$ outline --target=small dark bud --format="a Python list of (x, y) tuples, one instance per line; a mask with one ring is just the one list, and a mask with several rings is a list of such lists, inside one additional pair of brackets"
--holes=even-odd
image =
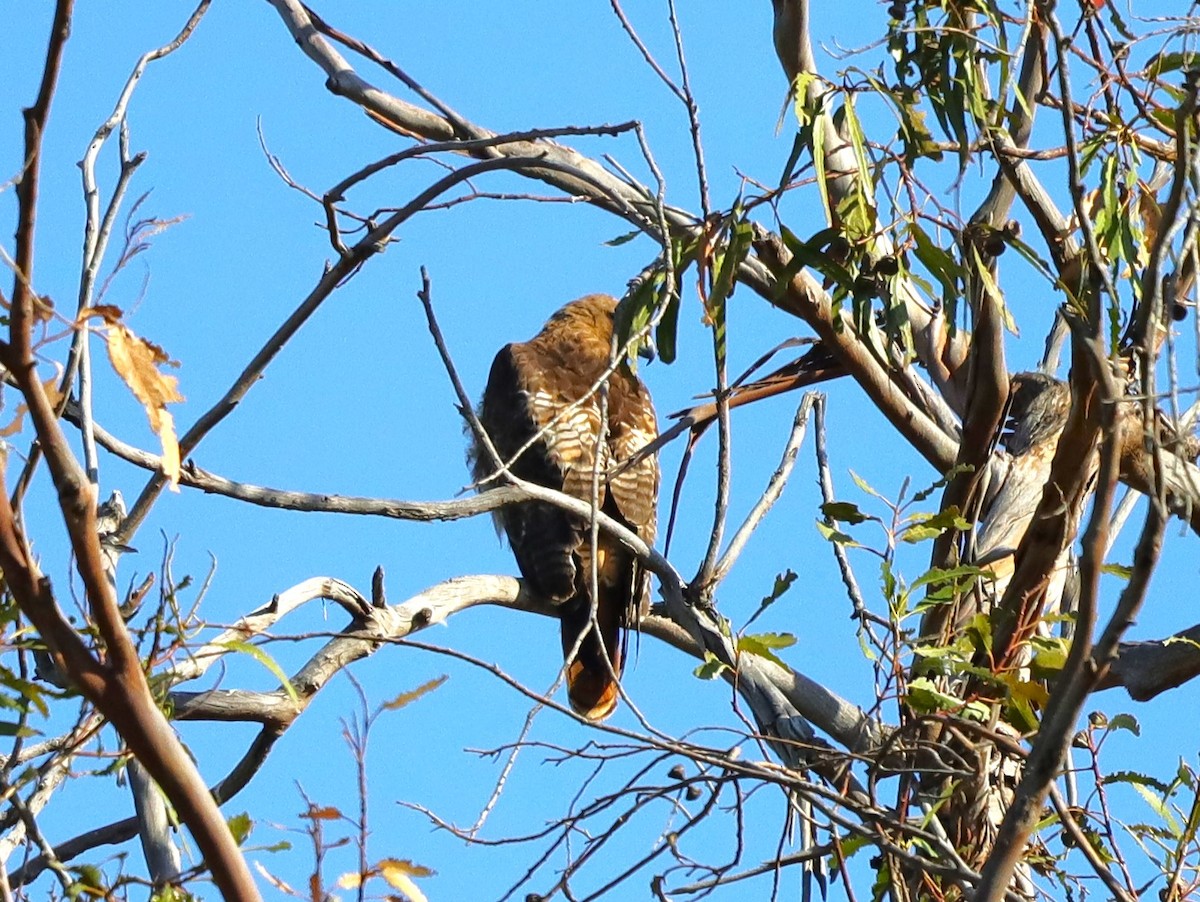
[(901, 0), (897, 0), (888, 7), (888, 13), (891, 18), (897, 20), (901, 20), (904, 18), (906, 11), (906, 4)]
[(877, 272), (885, 276), (895, 276), (899, 271), (899, 262), (895, 256), (885, 256), (880, 258), (875, 267)]
[(984, 250), (986, 254), (992, 257), (997, 257), (1004, 253), (1007, 247), (1005, 240), (1001, 234), (993, 234), (984, 242)]
[(688, 801), (697, 801), (702, 795), (702, 791), (700, 787), (696, 785), (690, 785), (687, 789), (685, 794)]
[(1174, 302), (1172, 309), (1172, 317), (1174, 321), (1179, 322), (1184, 320), (1187, 316), (1187, 306), (1178, 302)]
[(851, 249), (848, 241), (843, 236), (837, 236), (830, 241), (827, 252), (831, 258), (838, 260), (842, 260), (847, 257)]
[(681, 780), (685, 778), (686, 774), (685, 767), (681, 764), (676, 764), (669, 770), (668, 775), (671, 778), (675, 780)]
[(856, 296), (870, 296), (876, 293), (877, 288), (875, 280), (868, 276), (860, 276), (854, 280), (853, 289)]

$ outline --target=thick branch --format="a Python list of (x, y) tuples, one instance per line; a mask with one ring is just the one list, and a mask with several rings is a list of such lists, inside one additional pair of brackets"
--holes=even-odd
[(1096, 686), (1097, 690), (1124, 687), (1133, 700), (1146, 701), (1169, 689), (1177, 687), (1200, 675), (1200, 623), (1163, 640), (1131, 642), (1121, 644), (1116, 658)]

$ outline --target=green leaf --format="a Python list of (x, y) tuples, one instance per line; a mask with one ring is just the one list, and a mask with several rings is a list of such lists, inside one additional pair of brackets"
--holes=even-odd
[(794, 257), (780, 277), (780, 284), (785, 284), (803, 267), (807, 267), (819, 273), (835, 285), (840, 291), (849, 291), (854, 282), (854, 274), (828, 251), (832, 242), (842, 237), (840, 231), (831, 227), (819, 231), (805, 242), (785, 227), (781, 229), (781, 236)]
[(975, 565), (961, 565), (953, 568), (932, 568), (924, 573), (913, 582), (911, 588), (915, 590), (927, 585), (933, 585), (950, 584), (961, 587), (964, 591), (977, 579), (987, 572)]
[(1147, 75), (1151, 78), (1158, 78), (1167, 73), (1194, 69), (1200, 66), (1200, 56), (1194, 52), (1169, 52), (1157, 54), (1150, 59), (1146, 67)]
[(989, 715), (988, 706), (980, 702), (966, 702), (937, 688), (929, 678), (921, 677), (909, 682), (906, 698), (908, 705), (920, 713), (950, 712), (978, 722), (986, 722)]
[(763, 633), (743, 636), (738, 639), (736, 646), (738, 652), (751, 654), (768, 660), (786, 669), (787, 665), (774, 654), (773, 650), (789, 647), (796, 643), (796, 639), (793, 635), (785, 633)]
[(1065, 639), (1059, 638), (1044, 638), (1034, 637), (1031, 641), (1034, 651), (1031, 665), (1040, 676), (1048, 676), (1059, 673), (1065, 665), (1068, 653), (1068, 645)]
[(915, 221), (907, 224), (908, 232), (914, 243), (913, 252), (918, 260), (939, 283), (944, 291), (942, 301), (952, 311), (957, 299), (962, 296), (965, 272), (954, 256), (935, 244), (926, 231)]
[(179, 886), (171, 885), (166, 885), (154, 891), (150, 898), (152, 902), (195, 902), (196, 897)]
[[(619, 304), (614, 317), (614, 329), (618, 346), (623, 347), (629, 342), (632, 336), (642, 334), (648, 327), (660, 300), (665, 280), (664, 273), (660, 268), (656, 268), (647, 276), (639, 280), (634, 288)], [(626, 362), (631, 370), (635, 370), (640, 342), (629, 347)], [(672, 359), (666, 359), (667, 355), (660, 351), (660, 355), (667, 364), (673, 360), (673, 345), (668, 349)]]
[(887, 501), (883, 495), (874, 489), (852, 469), (848, 471), (852, 479), (861, 490), (881, 500)]
[(1117, 771), (1105, 775), (1102, 781), (1104, 785), (1123, 784), (1152, 786), (1165, 795), (1169, 792), (1169, 787), (1157, 779), (1147, 775), (1132, 771)]
[(1161, 798), (1144, 785), (1134, 781), (1133, 787), (1165, 824), (1173, 837), (1178, 838), (1182, 832), (1178, 823), (1165, 799)]
[(944, 487), (960, 474), (975, 472), (975, 466), (968, 464), (956, 464), (940, 478), (925, 488), (915, 493), (912, 500), (914, 504), (927, 500), (936, 491)]
[(788, 568), (784, 573), (776, 575), (771, 593), (761, 599), (758, 609), (747, 623), (751, 622), (786, 593), (798, 578), (797, 574)]
[(1012, 695), (1005, 705), (1006, 720), (1020, 732), (1027, 734), (1036, 732), (1039, 726), (1039, 719), (1030, 699), (1019, 695)]
[(105, 888), (106, 884), (103, 873), (98, 867), (88, 864), (73, 866), (67, 869), (78, 878), (66, 889), (66, 898), (73, 900), (83, 897), (104, 899), (107, 895)]
[(24, 699), (44, 717), (49, 717), (49, 709), (45, 699), (46, 693), (43, 687), (38, 684), (20, 677), (6, 667), (0, 667), (0, 685), (12, 690)]
[(246, 811), (226, 818), (227, 825), (238, 846), (242, 846), (252, 831), (254, 823)]
[(827, 524), (820, 521), (816, 521), (816, 527), (825, 540), (848, 547), (861, 547), (859, 543), (849, 535)]
[(874, 518), (864, 514), (854, 503), (834, 501), (825, 503), (820, 506), (821, 512), (828, 520), (856, 525)]
[(1101, 570), (1102, 573), (1114, 576), (1127, 581), (1131, 578), (1133, 571), (1132, 566), (1114, 563), (1110, 563), (1102, 565)]
[(891, 562), (886, 559), (881, 562), (880, 569), (881, 582), (884, 598), (890, 602), (896, 599), (897, 580), (892, 568)]
[(1137, 736), (1141, 736), (1140, 724), (1133, 715), (1126, 713), (1114, 715), (1109, 721), (1107, 727), (1110, 731), (1119, 730), (1126, 730)]
[(723, 250), (719, 255), (713, 285), (708, 299), (710, 307), (719, 307), (723, 309), (725, 302), (732, 293), (736, 283), (737, 269), (745, 260), (751, 248), (753, 239), (753, 226), (742, 217), (744, 214), (739, 203), (734, 206), (729, 225), (729, 239)]
[(832, 224), (834, 220), (833, 210), (830, 200), (828, 187), (825, 154), (825, 134), (824, 124), (821, 120), (821, 111), (819, 100), (809, 118), (811, 141), (811, 152), (816, 174), (816, 181), (826, 218), (826, 222)]
[(937, 536), (946, 530), (927, 526), (918, 525), (909, 528), (904, 531), (901, 536), (901, 540), (910, 544), (916, 544)]
[(655, 332), (655, 339), (658, 359), (669, 365), (675, 361), (677, 354), (678, 317), (680, 304), (680, 297), (676, 292), (670, 299)]
[(780, 178), (778, 187), (781, 189), (790, 183), (797, 173), (797, 165), (806, 145), (806, 138), (801, 130), (794, 139), (792, 147)]
[(840, 842), (840, 852), (845, 859), (848, 859), (862, 849), (874, 846), (870, 838), (857, 833), (852, 833), (841, 837)]
[(995, 304), (1007, 331), (1015, 337), (1019, 337), (1019, 332), (1014, 319), (1004, 300), (1004, 296), (995, 280), (989, 267), (985, 265), (979, 254), (979, 250), (971, 243), (970, 250), (972, 257), (974, 271), (979, 279), (985, 295)]
[(696, 677), (706, 680), (711, 680), (721, 675), (723, 671), (729, 669), (726, 665), (717, 658), (711, 651), (705, 650), (704, 663), (698, 666), (693, 672)]
[(952, 505), (935, 514), (929, 515), (915, 515), (909, 519), (910, 524), (903, 532), (900, 537), (906, 543), (914, 544), (937, 536), (949, 529), (964, 531), (971, 528), (971, 523), (962, 517), (957, 506)]
[[(789, 633), (769, 632), (742, 636), (739, 641), (746, 641), (752, 644), (771, 649), (778, 649), (790, 647), (796, 644), (797, 640), (795, 636)], [(751, 652), (757, 654), (757, 650)]]
[(0, 736), (9, 737), (20, 737), (25, 738), (40, 735), (39, 731), (21, 724), (10, 722), (0, 722)]
[(773, 589), (771, 595), (763, 599), (764, 606), (777, 600), (788, 591), (797, 579), (798, 575), (789, 568), (784, 573), (776, 575)]
[(219, 645), (231, 651), (245, 654), (257, 661), (272, 673), (279, 681), (291, 701), (298, 704), (300, 700), (296, 691), (287, 675), (276, 661), (258, 646), (239, 640), (230, 640)]
[(969, 621), (964, 631), (971, 643), (974, 651), (980, 651), (992, 658), (993, 642), (992, 624), (987, 614), (977, 613)]
[(633, 240), (643, 234), (642, 230), (638, 229), (615, 237), (607, 241), (603, 242), (603, 246), (615, 247), (625, 244)]

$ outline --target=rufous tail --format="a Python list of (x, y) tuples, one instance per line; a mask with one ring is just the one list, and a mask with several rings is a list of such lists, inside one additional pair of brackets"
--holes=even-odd
[(617, 680), (623, 666), (621, 640), (623, 602), (612, 599), (602, 585), (596, 612), (596, 622), (603, 640), (602, 646), (590, 621), (590, 604), (586, 595), (578, 596), (564, 603), (560, 609), (561, 634), (564, 658), (568, 662), (567, 671), (568, 696), (573, 709), (589, 721), (602, 721), (611, 715), (618, 705), (619, 691)]

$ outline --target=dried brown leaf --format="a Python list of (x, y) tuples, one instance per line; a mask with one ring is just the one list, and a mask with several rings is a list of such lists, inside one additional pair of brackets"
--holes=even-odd
[(393, 859), (384, 859), (378, 863), (379, 872), (390, 885), (401, 892), (412, 902), (427, 902), (427, 898), (416, 885), (411, 878), (432, 876), (434, 872), (429, 869), (405, 860)]
[(256, 861), (254, 864), (256, 868), (263, 877), (276, 888), (288, 895), (293, 896), (298, 896), (298, 893), (284, 881), (270, 873), (261, 863)]
[(342, 818), (343, 816), (339, 809), (331, 806), (321, 807), (312, 806), (307, 812), (301, 815), (311, 820), (336, 820)]
[(410, 704), (426, 694), (438, 688), (449, 678), (446, 674), (425, 683), (413, 690), (401, 694), (380, 706), (386, 710), (397, 710)]
[(114, 369), (145, 409), (152, 428), (159, 437), (162, 448), (162, 470), (171, 481), (172, 488), (177, 488), (181, 467), (180, 453), (173, 418), (166, 405), (185, 400), (178, 390), (177, 377), (162, 373), (159, 368), (162, 364), (174, 364), (162, 348), (136, 335), (124, 324), (106, 318), (107, 344), (109, 360)]
[[(61, 367), (57, 367), (57, 373), (42, 382), (43, 390), (51, 407), (57, 407), (63, 398), (62, 393), (59, 389), (59, 382), (61, 378)], [(28, 411), (28, 407), (24, 402), (17, 406), (13, 420), (6, 426), (0, 429), (0, 438), (9, 438), (19, 433), (23, 426), (24, 418)]]
[(347, 872), (340, 876), (336, 882), (337, 887), (344, 889), (356, 889), (365, 882), (365, 877), (372, 876), (369, 872), (365, 875), (357, 872)]
[(107, 323), (112, 323), (119, 322), (123, 317), (123, 312), (118, 306), (107, 304), (101, 304), (90, 307), (83, 308), (78, 315), (78, 322), (82, 323), (91, 318), (101, 318)]

